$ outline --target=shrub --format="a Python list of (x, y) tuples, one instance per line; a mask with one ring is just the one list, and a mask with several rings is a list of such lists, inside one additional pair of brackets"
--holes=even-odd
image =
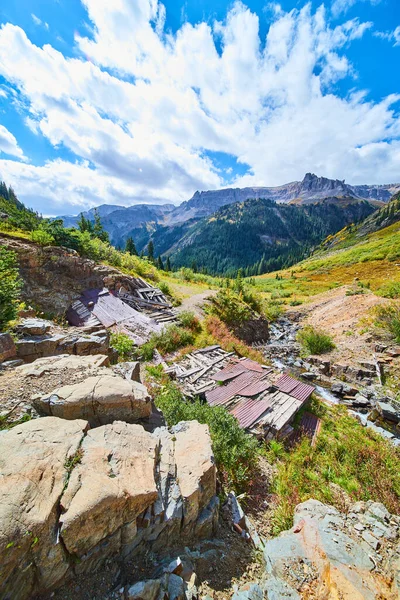
[(134, 345), (134, 341), (126, 334), (122, 333), (112, 333), (110, 337), (110, 346), (117, 351), (120, 358), (126, 359), (131, 357), (133, 352)]
[(377, 293), (381, 296), (385, 297), (386, 298), (395, 299), (400, 298), (400, 282), (389, 282), (385, 284), (380, 288), (379, 289)]
[(193, 312), (189, 311), (182, 311), (178, 316), (178, 320), (181, 326), (186, 328), (194, 332), (198, 332), (201, 331), (201, 325), (199, 320), (197, 316)]
[(270, 323), (278, 319), (283, 313), (283, 309), (281, 304), (275, 300), (271, 300), (264, 303), (262, 311), (263, 314)]
[(242, 296), (230, 289), (221, 289), (216, 296), (212, 297), (209, 304), (205, 309), (208, 314), (216, 316), (228, 325), (236, 325), (252, 318), (253, 312), (251, 308), (241, 297)]
[(16, 254), (0, 246), (0, 329), (3, 329), (8, 322), (16, 318), (17, 314), (19, 294), (21, 289), (22, 283), (20, 279)]
[(32, 241), (42, 246), (48, 246), (53, 245), (55, 241), (53, 236), (44, 230), (42, 229), (38, 229), (33, 231), (32, 230), (31, 237)]
[(321, 331), (317, 330), (311, 326), (306, 326), (298, 333), (297, 338), (303, 349), (307, 354), (322, 354), (330, 351), (335, 348), (332, 338), (327, 334)]
[(400, 343), (400, 306), (394, 303), (388, 306), (379, 306), (375, 309), (376, 319), (376, 325), (388, 331), (395, 339), (397, 343)]
[(257, 441), (254, 437), (247, 434), (239, 426), (237, 420), (222, 407), (212, 407), (198, 399), (193, 402), (184, 399), (181, 392), (173, 382), (165, 380), (163, 386), (155, 389), (155, 402), (157, 406), (163, 413), (169, 426), (173, 426), (183, 420), (194, 420), (209, 425), (214, 455), (217, 467), (226, 485), (233, 488), (239, 493), (245, 491), (256, 467), (259, 450)]
[(172, 296), (172, 293), (169, 286), (166, 282), (160, 282), (158, 286), (161, 292), (166, 295), (168, 296)]
[[(261, 353), (248, 346), (232, 334), (225, 323), (223, 323), (217, 316), (209, 316), (205, 322), (205, 333), (212, 337), (205, 340), (205, 345), (212, 343), (217, 343), (225, 350), (229, 352), (235, 352), (240, 356), (245, 356), (261, 363), (265, 362)], [(197, 339), (198, 345), (204, 345), (199, 343)]]
[(193, 344), (194, 340), (194, 337), (192, 332), (182, 327), (175, 325), (171, 325), (160, 333), (152, 335), (147, 343), (142, 346), (139, 351), (141, 360), (150, 360), (153, 358), (154, 350), (157, 349), (162, 354), (167, 354), (187, 345)]

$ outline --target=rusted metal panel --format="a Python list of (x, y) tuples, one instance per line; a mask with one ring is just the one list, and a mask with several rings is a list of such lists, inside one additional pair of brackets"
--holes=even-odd
[(258, 395), (272, 387), (271, 382), (267, 379), (260, 379), (249, 385), (241, 391), (241, 395), (248, 397), (252, 397)]
[(233, 363), (229, 364), (225, 368), (210, 377), (216, 381), (224, 382), (234, 378), (247, 371), (246, 367), (242, 363), (238, 362)]
[(314, 386), (307, 384), (301, 382), (293, 378), (288, 375), (282, 375), (275, 383), (276, 387), (282, 392), (286, 393), (299, 400), (303, 402), (307, 400), (315, 390)]
[(238, 421), (241, 428), (246, 429), (252, 427), (259, 419), (271, 406), (271, 401), (268, 397), (262, 400), (248, 399), (247, 398), (241, 400), (229, 411)]
[(243, 373), (224, 386), (219, 386), (212, 390), (206, 393), (206, 401), (211, 405), (222, 405), (227, 403), (231, 400), (250, 384), (255, 382), (259, 379), (260, 375), (254, 372), (249, 371)]
[(248, 370), (263, 373), (264, 371), (261, 365), (258, 363), (250, 359), (246, 358), (244, 358), (239, 361), (241, 365), (245, 367)]

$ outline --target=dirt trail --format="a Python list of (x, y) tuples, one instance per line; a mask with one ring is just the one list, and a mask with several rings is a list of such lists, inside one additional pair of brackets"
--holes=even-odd
[(184, 298), (181, 305), (177, 309), (178, 312), (187, 311), (191, 311), (195, 313), (200, 319), (204, 318), (204, 314), (203, 307), (206, 301), (217, 294), (217, 290), (206, 290), (206, 291), (199, 293), (187, 298)]

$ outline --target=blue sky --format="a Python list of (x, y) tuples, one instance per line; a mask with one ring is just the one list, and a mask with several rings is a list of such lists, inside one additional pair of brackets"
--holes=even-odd
[(324, 2), (298, 0), (231, 2), (204, 0), (182, 2), (149, 0), (9, 0), (0, 7), (0, 175), (28, 205), (45, 214), (75, 213), (101, 203), (125, 204), (186, 201), (197, 189), (281, 184), (302, 178), (306, 171), (355, 183), (388, 183), (400, 181), (400, 2), (396, 0), (328, 0)]

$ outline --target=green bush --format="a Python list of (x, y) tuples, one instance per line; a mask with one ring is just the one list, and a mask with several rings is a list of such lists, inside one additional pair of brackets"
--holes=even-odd
[(133, 353), (134, 346), (134, 342), (127, 334), (121, 333), (112, 333), (110, 337), (110, 347), (117, 351), (120, 358), (127, 359), (131, 357)]
[(158, 286), (161, 292), (166, 295), (168, 296), (172, 296), (172, 293), (169, 286), (166, 282), (160, 282)]
[(283, 313), (283, 309), (281, 303), (275, 300), (271, 300), (264, 303), (262, 310), (263, 314), (270, 323), (278, 319)]
[(53, 245), (55, 241), (53, 236), (46, 231), (42, 229), (38, 229), (33, 231), (32, 230), (31, 237), (32, 241), (42, 246), (48, 246)]
[(22, 285), (19, 274), (16, 254), (0, 246), (0, 329), (3, 329), (8, 322), (16, 318), (17, 315), (19, 295)]
[(241, 295), (230, 289), (220, 289), (217, 295), (211, 298), (208, 306), (206, 306), (205, 311), (209, 314), (218, 317), (220, 320), (229, 325), (235, 325), (246, 321), (252, 318), (253, 314), (252, 308), (242, 299)]
[(297, 338), (298, 341), (301, 345), (304, 352), (308, 354), (322, 354), (333, 350), (335, 346), (332, 339), (329, 335), (310, 326), (306, 326), (298, 333)]
[(381, 296), (382, 296), (386, 298), (395, 299), (400, 298), (400, 282), (389, 282), (380, 287), (377, 293)]
[(400, 343), (400, 306), (394, 303), (387, 306), (378, 306), (375, 311), (376, 317), (376, 325), (386, 330), (393, 336), (397, 343)]
[(201, 325), (199, 320), (197, 316), (193, 312), (189, 311), (182, 311), (178, 316), (178, 321), (181, 326), (190, 330), (194, 332), (199, 332), (201, 329)]
[(150, 340), (139, 348), (139, 355), (142, 360), (150, 360), (153, 358), (154, 350), (157, 349), (163, 355), (170, 353), (182, 347), (193, 344), (194, 340), (193, 332), (177, 325), (171, 325), (159, 333), (151, 335)]
[(254, 437), (246, 433), (240, 428), (236, 419), (223, 407), (212, 407), (197, 400), (191, 402), (184, 399), (181, 392), (173, 382), (166, 381), (165, 385), (155, 390), (155, 402), (158, 408), (162, 411), (169, 426), (173, 426), (184, 420), (195, 420), (209, 425), (213, 449), (217, 467), (223, 477), (225, 483), (228, 487), (232, 487), (239, 493), (245, 491), (257, 466), (259, 449), (257, 441)]

